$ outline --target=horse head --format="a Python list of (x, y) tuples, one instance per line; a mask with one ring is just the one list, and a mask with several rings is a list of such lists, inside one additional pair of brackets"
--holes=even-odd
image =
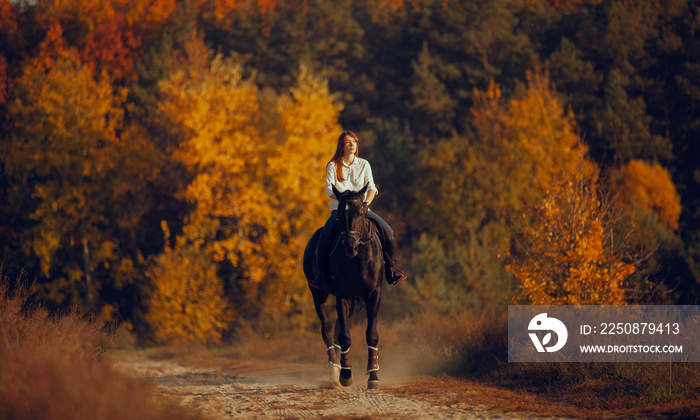
[(332, 185), (332, 190), (339, 202), (338, 209), (338, 221), (341, 233), (341, 242), (347, 256), (353, 258), (357, 256), (360, 248), (368, 243), (371, 238), (369, 230), (369, 222), (367, 218), (368, 207), (364, 204), (364, 196), (369, 184), (367, 184), (358, 192), (348, 190), (341, 193)]

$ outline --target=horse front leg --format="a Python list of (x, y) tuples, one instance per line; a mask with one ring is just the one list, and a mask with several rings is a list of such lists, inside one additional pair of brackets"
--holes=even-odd
[(346, 386), (346, 387), (351, 385), (353, 381), (351, 366), (350, 355), (351, 340), (350, 331), (350, 316), (352, 309), (352, 304), (350, 300), (337, 298), (337, 302), (336, 305), (338, 317), (336, 327), (337, 328), (336, 335), (341, 348), (340, 357), (340, 363), (341, 367), (339, 379), (341, 385)]
[(326, 352), (328, 357), (327, 371), (329, 376), (330, 386), (335, 388), (340, 386), (339, 376), (340, 372), (339, 353), (336, 349), (337, 345), (334, 345), (333, 338), (333, 326), (330, 319), (328, 306), (328, 300), (329, 294), (324, 291), (312, 288), (312, 294), (315, 308), (321, 324), (321, 332), (323, 340), (327, 348)]
[(376, 289), (366, 301), (367, 315), (367, 321), (366, 340), (368, 347), (367, 375), (369, 375), (368, 382), (368, 389), (378, 389), (380, 384), (378, 377), (378, 344), (379, 338), (377, 330), (378, 313), (381, 300), (381, 289)]

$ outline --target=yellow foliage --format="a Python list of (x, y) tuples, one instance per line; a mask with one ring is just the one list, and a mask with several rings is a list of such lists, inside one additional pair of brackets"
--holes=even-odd
[[(165, 252), (157, 257), (155, 263), (149, 270), (147, 274), (152, 283), (152, 289), (148, 295), (146, 320), (152, 329), (156, 341), (163, 344), (220, 343), (222, 333), (231, 321), (235, 319), (235, 314), (223, 295), (223, 284), (216, 274), (215, 266), (193, 247), (177, 247), (173, 249), (167, 246)], [(169, 234), (167, 224), (163, 224), (167, 244)]]
[(506, 254), (510, 250), (506, 269), (514, 274), (519, 283), (522, 301), (539, 304), (563, 304), (624, 303), (626, 279), (636, 269), (615, 254), (608, 237), (610, 213), (598, 198), (598, 167), (586, 158), (587, 151), (577, 134), (577, 128), (572, 112), (566, 112), (544, 74), (528, 74), (528, 87), (524, 94), (506, 101), (502, 98), (500, 88), (493, 80), (485, 92), (476, 91), (473, 113), (474, 138), (466, 139), (458, 136), (431, 146), (422, 157), (424, 166), (435, 170), (427, 171), (425, 205), (426, 220), (443, 220), (434, 229), (445, 238), (463, 242), (476, 232), (487, 233), (497, 251)]
[(629, 203), (635, 202), (643, 211), (656, 213), (661, 220), (671, 229), (678, 229), (678, 222), (681, 211), (680, 197), (668, 171), (656, 162), (652, 163), (639, 160), (632, 160), (611, 175), (611, 186), (614, 192), (619, 193), (624, 202)]
[(527, 78), (529, 83), (526, 95), (511, 100), (505, 105), (501, 104), (500, 88), (492, 81), (486, 93), (477, 92), (476, 105), (473, 110), (474, 124), (478, 131), (492, 142), (494, 146), (505, 148), (503, 164), (509, 172), (510, 181), (518, 184), (522, 196), (527, 200), (528, 195), (542, 191), (556, 179), (572, 179), (578, 170), (578, 154), (588, 151), (576, 134), (577, 128), (574, 117), (570, 112), (564, 112), (564, 107), (549, 85), (549, 79), (544, 74), (528, 73)]
[(251, 310), (259, 311), (274, 319), (294, 310), (293, 305), (299, 305), (306, 295), (304, 279), (299, 264), (306, 240), (321, 223), (327, 202), (322, 185), (326, 154), (332, 147), (334, 134), (340, 131), (337, 121), (340, 108), (335, 103), (326, 83), (302, 70), (296, 85), (288, 95), (266, 96), (251, 81), (242, 79), (240, 67), (217, 56), (203, 73), (178, 73), (162, 83), (161, 88), (166, 98), (160, 105), (161, 112), (180, 130), (182, 140), (175, 156), (193, 172), (195, 178), (181, 195), (196, 207), (188, 217), (182, 237), (177, 239), (198, 247), (214, 261), (228, 260), (240, 275), (237, 280), (244, 295), (237, 298), (250, 302)]
[(540, 203), (528, 209), (528, 216), (532, 218), (532, 224), (524, 229), (523, 237), (507, 268), (520, 281), (521, 297), (530, 304), (568, 304), (572, 305), (593, 304), (625, 304), (625, 279), (635, 271), (635, 267), (622, 261), (613, 251), (607, 241), (606, 228), (607, 215), (597, 196), (597, 180), (595, 168), (581, 156), (582, 170), (577, 179), (558, 181), (550, 187)]
[[(52, 56), (42, 56), (25, 70), (18, 82), (18, 97), (10, 108), (11, 115), (19, 122), (20, 130), (13, 135), (4, 161), (10, 174), (20, 177), (36, 177), (33, 182), (33, 198), (39, 202), (31, 217), (38, 225), (31, 229), (31, 240), (27, 241), (40, 260), (43, 273), (48, 276), (54, 253), (62, 246), (62, 241), (79, 230), (83, 240), (99, 240), (94, 257), (110, 259), (114, 254), (115, 244), (106, 239), (103, 243), (97, 225), (103, 222), (101, 215), (105, 204), (105, 185), (110, 185), (121, 153), (121, 143), (116, 130), (122, 126), (123, 112), (121, 108), (126, 92), (122, 90), (115, 95), (109, 81), (104, 77), (96, 80), (88, 69), (80, 61), (75, 51), (63, 50)], [(56, 31), (60, 35), (60, 27)]]
[[(87, 304), (95, 312), (100, 302), (96, 298), (105, 278), (116, 280), (112, 285), (118, 288), (133, 280), (134, 267), (130, 260), (118, 252), (119, 244), (114, 231), (118, 229), (130, 230), (142, 220), (144, 206), (133, 204), (133, 197), (138, 197), (144, 186), (159, 170), (159, 158), (152, 143), (142, 130), (124, 124), (125, 89), (116, 89), (104, 74), (98, 76), (81, 60), (77, 50), (65, 45), (60, 24), (50, 27), (35, 56), (29, 59), (16, 83), (13, 101), (8, 107), (8, 139), (0, 145), (0, 156), (15, 193), (32, 194), (27, 199), (30, 224), (24, 232), (24, 252), (37, 258), (42, 272), (49, 280), (41, 281), (39, 293), (56, 303)], [(93, 276), (98, 268), (110, 275)]]
[[(499, 87), (492, 83), (487, 92), (480, 95), (478, 105), (474, 110), (475, 124), (478, 130), (502, 150), (504, 169), (522, 205), (522, 223), (525, 227), (510, 256), (510, 262), (506, 267), (520, 282), (522, 297), (531, 304), (624, 304), (624, 280), (634, 271), (634, 267), (621, 261), (613, 252), (606, 238), (607, 214), (598, 197), (597, 167), (586, 158), (586, 150), (576, 133), (576, 127), (572, 114), (564, 112), (563, 107), (550, 87), (546, 76), (534, 74), (528, 74), (529, 85), (525, 96), (511, 100), (505, 105), (501, 104)], [(520, 211), (514, 206), (511, 210)]]

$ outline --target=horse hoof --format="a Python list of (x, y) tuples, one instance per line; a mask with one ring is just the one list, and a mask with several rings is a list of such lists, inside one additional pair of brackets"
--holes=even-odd
[(340, 367), (336, 365), (329, 363), (327, 370), (328, 371), (329, 381), (329, 386), (332, 388), (339, 388), (341, 385), (339, 378), (340, 378)]
[(368, 382), (368, 389), (379, 389), (380, 387), (380, 381), (378, 380), (371, 380), (369, 381)]
[(343, 387), (347, 387), (350, 386), (353, 382), (353, 378), (352, 373), (353, 372), (349, 371), (349, 375), (348, 377), (344, 377), (342, 369), (339, 377), (339, 381), (340, 383)]

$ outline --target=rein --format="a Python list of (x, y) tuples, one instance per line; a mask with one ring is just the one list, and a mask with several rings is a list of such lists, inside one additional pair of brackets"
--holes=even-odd
[(370, 243), (373, 238), (370, 236), (366, 241), (362, 241), (361, 239), (362, 233), (357, 231), (344, 231), (340, 233), (341, 237), (345, 236), (351, 238), (357, 245), (361, 246), (365, 246)]
[[(348, 231), (341, 231), (340, 234), (341, 238), (343, 237), (347, 237), (353, 240), (356, 245), (361, 246), (365, 246), (369, 244), (373, 238), (371, 231), (370, 223), (365, 213), (362, 216), (364, 220), (363, 227), (361, 231), (356, 231), (352, 230)], [(369, 232), (369, 238), (363, 242), (362, 238), (364, 232)], [(346, 222), (346, 227), (350, 224)]]

